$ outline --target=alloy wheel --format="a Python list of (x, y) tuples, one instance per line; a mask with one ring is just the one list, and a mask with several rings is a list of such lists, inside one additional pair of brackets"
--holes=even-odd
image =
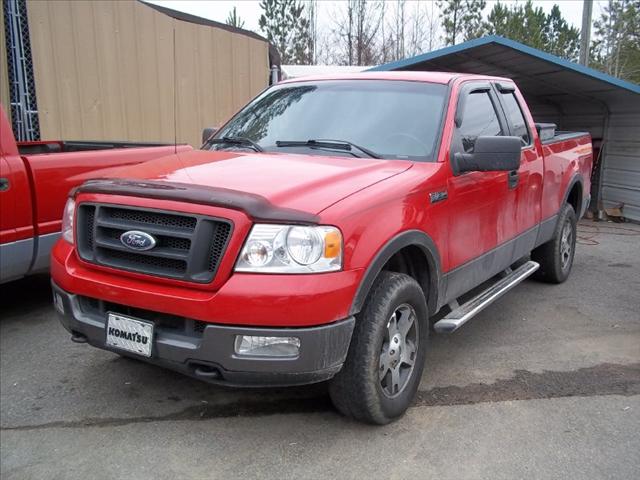
[(413, 372), (419, 341), (417, 316), (412, 306), (408, 304), (402, 304), (395, 309), (388, 321), (379, 360), (379, 379), (382, 392), (389, 398), (396, 397), (405, 389)]

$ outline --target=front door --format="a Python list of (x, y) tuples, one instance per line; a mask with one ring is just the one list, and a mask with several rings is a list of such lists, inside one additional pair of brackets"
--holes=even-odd
[[(449, 239), (448, 246), (449, 264), (452, 269), (447, 276), (447, 300), (455, 298), (495, 274), (495, 267), (504, 260), (493, 255), (480, 259), (485, 254), (492, 251), (508, 239), (512, 232), (509, 222), (504, 222), (507, 216), (515, 215), (516, 206), (509, 198), (508, 173), (503, 171), (495, 172), (469, 172), (450, 177), (448, 183), (449, 200), (452, 204), (448, 231)], [(475, 140), (480, 136), (492, 136), (509, 135), (507, 126), (495, 92), (488, 82), (472, 82), (463, 84), (459, 97), (450, 154), (451, 157), (457, 152), (469, 153), (473, 152)]]

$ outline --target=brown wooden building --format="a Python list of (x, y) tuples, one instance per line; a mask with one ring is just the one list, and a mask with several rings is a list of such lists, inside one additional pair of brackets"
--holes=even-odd
[(199, 146), (202, 128), (220, 124), (269, 84), (270, 65), (279, 63), (277, 54), (265, 39), (252, 32), (134, 0), (56, 0), (4, 0), (0, 36), (0, 99), (6, 110), (11, 110), (13, 125), (20, 137), (50, 139), (151, 141), (170, 142), (177, 141)]

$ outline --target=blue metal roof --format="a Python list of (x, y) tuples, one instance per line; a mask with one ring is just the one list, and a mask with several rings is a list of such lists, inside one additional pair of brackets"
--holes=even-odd
[(385, 71), (406, 69), (417, 66), (421, 63), (431, 61), (486, 45), (493, 44), (504, 46), (525, 54), (550, 63), (562, 68), (569, 70), (635, 93), (640, 94), (640, 85), (625, 81), (585, 66), (581, 65), (503, 37), (492, 35), (472, 40), (409, 58), (392, 62), (371, 68), (370, 71)]

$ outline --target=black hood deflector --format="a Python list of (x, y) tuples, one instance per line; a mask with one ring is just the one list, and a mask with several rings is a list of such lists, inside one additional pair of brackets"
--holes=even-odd
[(70, 196), (74, 197), (80, 193), (92, 193), (130, 196), (155, 199), (179, 201), (189, 203), (232, 209), (244, 212), (255, 221), (279, 223), (308, 224), (317, 224), (320, 219), (317, 215), (293, 209), (278, 207), (262, 196), (230, 189), (160, 181), (143, 181), (124, 179), (102, 179), (98, 180), (89, 180), (71, 191)]

